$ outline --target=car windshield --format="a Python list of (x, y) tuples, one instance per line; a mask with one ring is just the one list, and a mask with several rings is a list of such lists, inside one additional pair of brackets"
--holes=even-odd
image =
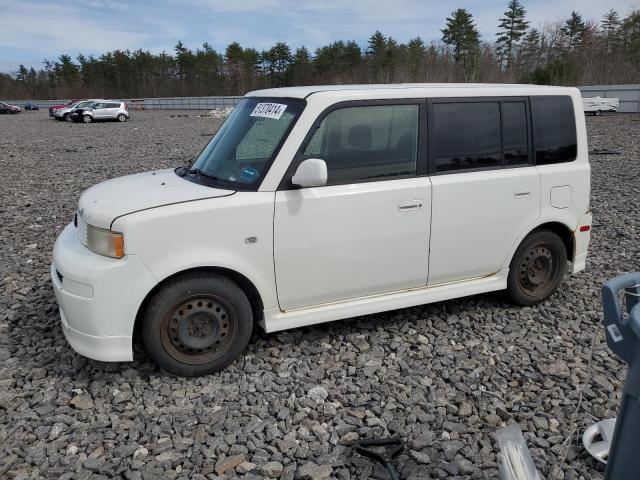
[(254, 98), (245, 98), (235, 108), (208, 144), (190, 167), (190, 172), (194, 175), (202, 174), (211, 180), (216, 180), (234, 187), (249, 189), (257, 188), (267, 171), (280, 145), (292, 125), (304, 108), (305, 102), (301, 100), (278, 98), (274, 99)]

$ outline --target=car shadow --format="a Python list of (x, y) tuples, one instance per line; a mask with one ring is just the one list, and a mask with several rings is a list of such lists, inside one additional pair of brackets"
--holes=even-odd
[[(15, 299), (9, 318), (10, 331), (6, 340), (9, 356), (21, 369), (46, 368), (49, 375), (80, 378), (88, 375), (103, 374), (107, 375), (121, 373), (126, 370), (133, 369), (142, 375), (173, 376), (159, 368), (147, 353), (139, 337), (134, 338), (134, 362), (104, 362), (88, 359), (75, 352), (68, 344), (62, 331), (58, 307), (49, 279), (41, 282), (28, 293)], [(367, 334), (380, 328), (397, 331), (416, 328), (417, 322), (426, 319), (445, 319), (450, 315), (455, 315), (479, 309), (503, 309), (509, 305), (497, 293), (490, 293), (351, 318), (267, 334), (260, 327), (256, 327), (246, 351), (230, 368), (234, 370), (243, 370), (246, 358), (270, 355), (267, 350), (274, 347), (285, 348), (303, 341), (317, 345), (331, 342), (336, 338), (343, 338), (349, 335)]]

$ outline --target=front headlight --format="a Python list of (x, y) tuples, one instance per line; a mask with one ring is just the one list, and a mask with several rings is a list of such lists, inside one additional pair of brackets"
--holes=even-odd
[(108, 229), (99, 228), (85, 223), (86, 227), (85, 246), (95, 253), (114, 258), (122, 258), (124, 255), (124, 237), (122, 233), (113, 232)]

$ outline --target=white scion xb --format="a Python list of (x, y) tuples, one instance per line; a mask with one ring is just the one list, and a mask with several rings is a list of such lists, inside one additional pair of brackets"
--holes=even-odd
[(569, 262), (573, 273), (584, 270), (591, 225), (589, 209), (590, 181), (586, 132), (580, 92), (572, 88), (513, 85), (400, 84), (390, 85), (296, 87), (258, 91), (247, 94), (191, 166), (143, 173), (106, 181), (87, 190), (80, 198), (75, 221), (64, 229), (55, 245), (51, 273), (66, 338), (78, 353), (104, 361), (132, 361), (132, 340), (136, 331), (155, 360), (166, 370), (183, 375), (201, 375), (221, 369), (241, 354), (257, 324), (268, 332), (504, 289), (516, 304), (532, 305), (547, 299), (561, 283)]

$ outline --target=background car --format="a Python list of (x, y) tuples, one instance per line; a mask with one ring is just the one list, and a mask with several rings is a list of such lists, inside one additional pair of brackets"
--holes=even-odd
[(88, 99), (82, 99), (84, 100), (79, 100), (66, 107), (63, 107), (54, 109), (53, 115), (55, 119), (60, 121), (67, 120), (68, 114), (71, 110), (79, 105), (89, 103), (94, 100)]
[(83, 121), (83, 114), (85, 110), (89, 110), (99, 104), (99, 99), (94, 101), (84, 102), (75, 106), (70, 110), (68, 120), (75, 122), (79, 122)]
[(0, 103), (0, 114), (12, 114), (19, 113), (23, 110), (19, 107), (14, 105), (10, 105), (5, 103)]
[(54, 117), (54, 111), (59, 108), (62, 108), (69, 107), (81, 100), (82, 99), (73, 99), (63, 104), (55, 105), (49, 108), (49, 116)]
[(98, 102), (103, 101), (103, 99), (89, 99), (74, 103), (72, 106), (63, 108), (56, 109), (54, 112), (54, 117), (58, 120), (64, 120), (71, 121), (72, 119), (71, 114), (78, 110), (89, 106), (94, 105)]
[(75, 113), (73, 120), (82, 121), (88, 123), (99, 120), (117, 120), (121, 122), (126, 122), (130, 117), (130, 115), (126, 103), (118, 100), (102, 100), (92, 105), (81, 110), (82, 112)]
[(24, 110), (39, 110), (39, 106), (36, 104), (28, 103), (24, 105)]

